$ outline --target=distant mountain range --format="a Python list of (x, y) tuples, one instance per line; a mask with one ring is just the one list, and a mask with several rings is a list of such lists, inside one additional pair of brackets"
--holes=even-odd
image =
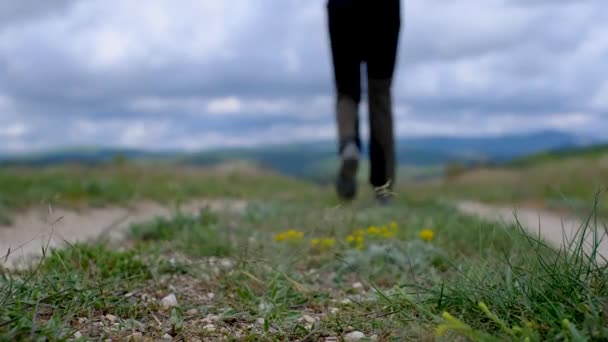
[[(337, 154), (335, 142), (321, 142), (234, 149), (222, 149), (192, 153), (177, 151), (168, 151), (152, 152), (143, 150), (115, 148), (75, 148), (20, 155), (0, 156), (0, 165), (45, 166), (66, 163), (78, 163), (90, 165), (110, 162), (119, 158), (141, 161), (154, 161), (187, 165), (208, 166), (236, 160), (247, 160), (278, 171), (285, 174), (300, 177), (317, 178), (335, 167)], [(547, 131), (527, 134), (508, 135), (492, 137), (438, 137), (404, 138), (398, 140), (398, 160), (401, 165), (418, 166), (436, 166), (451, 162), (473, 163), (482, 161), (496, 163), (502, 163), (529, 155), (550, 150), (556, 150), (589, 145), (599, 142), (560, 132)]]

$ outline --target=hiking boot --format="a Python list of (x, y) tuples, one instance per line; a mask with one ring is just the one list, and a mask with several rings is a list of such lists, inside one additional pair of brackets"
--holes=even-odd
[(341, 154), (341, 165), (336, 184), (336, 189), (339, 196), (343, 199), (349, 200), (355, 198), (357, 191), (357, 182), (356, 178), (359, 160), (359, 150), (357, 146), (353, 141), (345, 146)]
[(374, 187), (374, 191), (376, 200), (379, 204), (383, 206), (388, 205), (392, 203), (393, 195), (393, 193), (391, 187), (391, 181), (388, 181), (385, 185)]

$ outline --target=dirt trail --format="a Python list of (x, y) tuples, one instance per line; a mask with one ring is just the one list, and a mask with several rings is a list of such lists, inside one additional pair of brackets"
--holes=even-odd
[[(73, 211), (61, 209), (56, 210), (32, 209), (16, 216), (11, 226), (0, 226), (0, 265), (11, 268), (15, 268), (26, 265), (34, 257), (42, 255), (42, 248), (47, 246), (51, 248), (63, 246), (68, 243), (80, 242), (102, 237), (106, 237), (112, 240), (121, 238), (125, 230), (131, 223), (148, 221), (156, 217), (170, 217), (174, 212), (172, 208), (151, 202), (142, 202), (131, 206), (130, 208), (118, 207), (93, 208), (80, 211)], [(208, 207), (212, 210), (224, 210), (240, 212), (246, 209), (247, 202), (238, 200), (196, 200), (183, 205), (179, 208), (186, 213), (196, 213), (204, 207)]]
[[(564, 236), (568, 242), (573, 239), (584, 223), (582, 219), (545, 210), (526, 208), (500, 207), (483, 204), (475, 202), (464, 201), (456, 204), (457, 208), (462, 212), (480, 217), (485, 220), (501, 222), (507, 224), (516, 224), (517, 221), (533, 235), (537, 237), (539, 233), (545, 241), (558, 248), (564, 246)], [(608, 236), (607, 238), (604, 222), (597, 222), (598, 239), (602, 240), (598, 249), (598, 260), (604, 259), (608, 259)], [(593, 235), (594, 225), (591, 221), (589, 232), (585, 237), (587, 252), (593, 244)]]

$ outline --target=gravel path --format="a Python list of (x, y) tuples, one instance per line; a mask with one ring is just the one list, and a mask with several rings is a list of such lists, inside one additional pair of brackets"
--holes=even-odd
[[(0, 265), (10, 268), (16, 268), (30, 264), (31, 259), (42, 255), (42, 249), (47, 247), (54, 248), (73, 243), (104, 237), (114, 240), (122, 238), (124, 232), (132, 223), (149, 221), (155, 217), (170, 217), (174, 212), (171, 208), (152, 202), (142, 202), (134, 205), (130, 208), (116, 207), (93, 208), (81, 211), (41, 209), (32, 209), (16, 216), (11, 226), (0, 226)], [(201, 208), (208, 207), (212, 210), (229, 210), (241, 212), (246, 208), (247, 202), (236, 200), (198, 200), (187, 203), (181, 207), (182, 211), (188, 213), (197, 213)]]
[[(467, 201), (456, 203), (457, 208), (462, 212), (467, 214), (474, 215), (486, 220), (500, 222), (506, 224), (517, 224), (518, 221), (525, 228), (529, 230), (530, 234), (537, 236), (539, 235), (548, 243), (558, 248), (564, 246), (564, 241), (572, 241), (573, 238), (584, 224), (582, 219), (570, 216), (561, 215), (551, 211), (525, 208), (501, 207)], [(601, 240), (598, 250), (598, 259), (608, 259), (608, 237), (606, 237), (605, 223), (598, 220), (597, 227), (598, 234), (597, 237)], [(594, 240), (594, 223), (591, 221), (591, 228), (585, 238), (587, 251), (590, 250)]]

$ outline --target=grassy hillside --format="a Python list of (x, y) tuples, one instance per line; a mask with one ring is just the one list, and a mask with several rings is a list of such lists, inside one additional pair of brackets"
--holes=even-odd
[[(91, 166), (124, 160), (192, 166), (211, 166), (237, 160), (246, 160), (289, 176), (324, 182), (332, 179), (336, 168), (335, 163), (337, 156), (336, 145), (334, 141), (230, 149), (222, 149), (192, 153), (181, 151), (154, 152), (130, 149), (110, 148), (79, 148), (51, 151), (22, 155), (0, 156), (0, 166), (50, 166), (71, 163)], [(398, 141), (397, 158), (400, 164), (407, 167), (409, 174), (413, 167), (418, 170), (426, 168), (435, 168), (449, 162), (458, 161), (467, 164), (481, 162), (501, 163), (517, 158), (549, 149), (566, 146), (575, 146), (582, 141), (577, 137), (557, 132), (539, 132), (537, 133), (491, 137), (438, 137), (404, 138)], [(363, 151), (364, 158), (367, 153)]]
[(241, 198), (251, 196), (262, 198), (269, 196), (288, 196), (282, 189), (299, 189), (304, 193), (307, 186), (290, 178), (278, 176), (266, 170), (258, 168), (253, 165), (233, 164), (224, 164), (217, 167), (203, 169), (182, 167), (178, 168), (168, 165), (146, 165), (126, 163), (121, 165), (89, 166), (61, 166), (45, 168), (36, 168), (10, 167), (0, 168), (0, 223), (7, 223), (14, 212), (24, 208), (35, 206), (59, 206), (76, 208), (90, 206), (101, 206), (109, 204), (127, 205), (134, 201), (150, 200), (165, 203), (173, 203), (197, 197), (211, 198), (221, 196), (229, 196), (233, 198)]
[[(110, 169), (97, 171), (59, 168), (42, 171), (3, 171), (2, 197), (15, 208), (25, 208), (49, 197), (63, 203), (95, 204), (99, 201), (119, 204), (127, 198), (154, 198), (177, 203), (184, 196), (212, 196), (218, 198), (245, 198), (249, 204), (241, 213), (203, 210), (195, 217), (176, 211), (174, 218), (152, 219), (132, 226), (123, 243), (90, 242), (47, 253), (46, 258), (25, 271), (10, 271), (0, 268), (0, 340), (106, 340), (135, 340), (282, 341), (333, 341), (364, 336), (369, 340), (388, 341), (419, 340), (464, 340), (483, 341), (506, 340), (600, 340), (608, 338), (604, 312), (608, 295), (608, 271), (580, 252), (574, 257), (555, 252), (514, 227), (505, 227), (462, 215), (434, 199), (422, 200), (416, 193), (398, 197), (394, 207), (374, 207), (367, 192), (358, 202), (339, 206), (332, 192), (308, 183), (290, 180), (255, 170), (232, 174), (170, 169)], [(15, 200), (4, 191), (8, 184), (19, 200)]]
[(596, 194), (600, 193), (600, 211), (604, 214), (608, 214), (608, 195), (606, 191), (608, 186), (608, 148), (605, 144), (583, 148), (563, 149), (540, 153), (516, 160), (502, 167), (484, 168), (465, 170), (451, 178), (422, 185), (417, 185), (417, 191), (433, 196), (439, 196), (451, 198), (466, 198), (497, 203), (517, 203), (550, 208), (587, 212), (593, 205)]
[(552, 150), (527, 156), (513, 160), (507, 165), (517, 167), (528, 167), (545, 163), (565, 161), (569, 159), (585, 159), (594, 162), (598, 159), (608, 157), (608, 145), (604, 144), (590, 146), (560, 149), (556, 150)]

